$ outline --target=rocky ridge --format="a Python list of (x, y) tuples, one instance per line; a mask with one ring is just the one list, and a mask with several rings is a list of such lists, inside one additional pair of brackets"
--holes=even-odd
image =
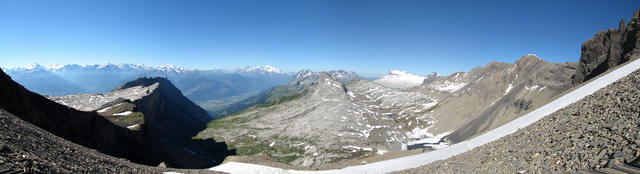
[(561, 93), (569, 89), (571, 83), (569, 79), (575, 70), (575, 63), (555, 63), (547, 62), (535, 55), (530, 54), (522, 57), (513, 64), (497, 63), (491, 63), (481, 68), (475, 68), (468, 73), (454, 75), (461, 79), (457, 84), (466, 84), (458, 90), (439, 94), (442, 107), (434, 111), (437, 119), (441, 122), (432, 130), (436, 132), (456, 129), (445, 138), (455, 143), (465, 140), (473, 136), (478, 135), (502, 125), (523, 115), (537, 107), (544, 105)]
[(165, 78), (140, 78), (133, 81), (128, 82), (106, 94), (82, 94), (63, 96), (50, 96), (49, 98), (59, 103), (81, 110), (94, 111), (116, 124), (132, 130), (141, 130), (153, 145), (149, 147), (163, 156), (166, 164), (171, 167), (190, 168), (200, 168), (209, 167), (220, 162), (228, 153), (224, 144), (211, 141), (203, 141), (191, 140), (192, 137), (205, 128), (206, 123), (212, 119), (206, 112), (181, 94), (180, 90)]
[[(637, 157), (640, 156), (640, 130), (638, 124), (640, 113), (637, 100), (639, 97), (638, 86), (640, 79), (640, 72), (636, 71), (628, 76), (567, 107), (560, 110), (513, 134), (458, 156), (404, 172), (414, 173), (420, 170), (434, 171), (436, 173), (505, 173), (509, 172), (562, 173), (574, 173), (579, 171), (599, 169), (605, 167), (619, 166), (623, 163), (638, 163)], [(571, 78), (573, 85), (597, 76), (627, 61), (636, 59), (640, 56), (636, 52), (635, 46), (640, 37), (637, 33), (637, 23), (640, 18), (640, 10), (637, 10), (626, 28), (623, 20), (620, 25), (620, 30), (600, 31), (595, 37), (583, 43), (582, 54), (576, 73)], [(626, 40), (620, 41), (620, 37)]]
[(433, 173), (512, 173), (516, 172), (525, 173), (571, 173), (615, 166), (634, 161), (640, 156), (640, 118), (640, 104), (638, 100), (640, 96), (640, 71), (636, 71), (630, 75), (565, 108), (564, 108), (513, 134), (477, 148), (472, 151), (442, 161), (438, 161), (424, 166), (398, 173), (422, 173), (426, 171)]
[(572, 77), (574, 83), (577, 84), (588, 80), (609, 69), (635, 58), (640, 57), (640, 10), (637, 10), (627, 25), (625, 20), (620, 21), (618, 29), (610, 29), (606, 31), (599, 31), (594, 37), (583, 43), (579, 66), (576, 72)]

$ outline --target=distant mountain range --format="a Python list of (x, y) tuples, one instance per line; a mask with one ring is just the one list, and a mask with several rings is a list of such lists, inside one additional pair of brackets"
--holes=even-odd
[(43, 95), (51, 95), (55, 96), (84, 93), (106, 93), (126, 82), (142, 77), (165, 77), (170, 80), (190, 99), (214, 115), (222, 108), (230, 104), (241, 100), (271, 87), (287, 83), (292, 79), (294, 73), (285, 73), (278, 69), (270, 66), (242, 67), (231, 70), (218, 69), (214, 70), (194, 70), (170, 65), (155, 67), (131, 64), (78, 65), (77, 64), (44, 66), (37, 64), (28, 67), (4, 69), (4, 71), (16, 81), (23, 85), (28, 89)]

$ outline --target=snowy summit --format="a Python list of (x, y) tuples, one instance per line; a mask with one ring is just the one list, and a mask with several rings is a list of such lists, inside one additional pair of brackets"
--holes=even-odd
[(417, 86), (423, 83), (425, 77), (412, 74), (409, 73), (405, 71), (393, 70), (391, 70), (389, 74), (382, 77), (380, 79), (374, 80), (374, 82), (387, 87), (396, 88), (409, 88)]
[(245, 66), (238, 68), (234, 69), (234, 72), (249, 72), (268, 73), (278, 73), (276, 74), (282, 73), (280, 69), (267, 65), (263, 67), (261, 66), (257, 66), (253, 67)]

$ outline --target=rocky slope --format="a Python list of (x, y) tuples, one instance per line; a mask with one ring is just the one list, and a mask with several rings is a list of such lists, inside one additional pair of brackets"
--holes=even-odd
[(141, 130), (154, 146), (148, 147), (165, 157), (164, 162), (171, 167), (190, 168), (200, 168), (209, 167), (222, 161), (228, 153), (225, 144), (212, 141), (191, 140), (198, 132), (204, 129), (206, 125), (211, 119), (204, 110), (196, 105), (188, 99), (169, 81), (165, 78), (140, 78), (123, 85), (106, 94), (82, 94), (63, 96), (54, 96), (48, 97), (57, 102), (81, 110), (94, 111), (120, 126), (135, 130)]
[(114, 157), (85, 147), (66, 140), (24, 121), (0, 108), (0, 131), (4, 133), (0, 135), (0, 169), (5, 173), (18, 173), (22, 172), (27, 173), (158, 173), (169, 172), (211, 174), (220, 172), (205, 170), (189, 170), (147, 166), (133, 163), (125, 159)]
[[(431, 99), (423, 95), (404, 92), (361, 79), (352, 80), (350, 84), (343, 84), (340, 79), (325, 72), (304, 71), (299, 73), (296, 80), (292, 81), (289, 85), (278, 88), (279, 91), (293, 91), (291, 95), (283, 95), (269, 103), (257, 105), (243, 111), (212, 122), (207, 129), (199, 134), (199, 138), (212, 138), (224, 140), (238, 150), (238, 155), (252, 155), (263, 154), (268, 155), (278, 161), (296, 165), (309, 166), (317, 166), (327, 163), (344, 161), (349, 159), (377, 154), (383, 154), (387, 151), (408, 149), (407, 144), (417, 138), (431, 138), (433, 136), (421, 130), (429, 126), (430, 117), (422, 117), (436, 104)], [(417, 125), (425, 126), (416, 129)]]
[(535, 108), (545, 104), (555, 97), (569, 88), (571, 84), (570, 77), (575, 72), (575, 63), (555, 63), (547, 62), (535, 55), (530, 54), (522, 57), (513, 64), (492, 62), (483, 67), (477, 67), (466, 73), (456, 73), (452, 75), (439, 78), (412, 90), (430, 95), (435, 95), (439, 100), (439, 107), (435, 109), (433, 114), (438, 123), (430, 130), (437, 134), (456, 130), (444, 138), (454, 143), (459, 142), (497, 127), (517, 118)]
[(640, 100), (640, 71), (636, 71), (630, 75), (563, 109), (554, 113), (531, 125), (497, 141), (484, 145), (464, 154), (442, 161), (438, 161), (422, 167), (405, 171), (400, 173), (471, 173), (514, 173), (518, 172), (535, 173), (568, 173), (609, 167), (636, 160), (640, 155), (640, 118)]
[(619, 23), (619, 29), (610, 29), (607, 31), (599, 31), (594, 37), (583, 43), (582, 48), (580, 63), (576, 72), (572, 77), (574, 83), (580, 83), (586, 81), (611, 68), (621, 64), (631, 59), (640, 57), (640, 9), (634, 13), (634, 15), (627, 25), (624, 19)]
[(37, 127), (32, 125), (5, 111), (0, 108), (0, 131), (3, 132), (0, 136), (0, 169), (9, 169), (29, 173), (95, 173), (99, 172), (114, 173), (120, 172), (131, 173), (161, 173), (163, 169), (135, 164), (125, 160), (112, 157), (65, 140)]
[[(430, 150), (443, 147), (451, 142), (457, 142), (494, 128), (525, 114), (531, 109), (546, 103), (556, 95), (567, 89), (570, 84), (569, 78), (574, 72), (572, 63), (549, 63), (534, 55), (526, 55), (514, 64), (500, 63), (491, 63), (484, 67), (475, 68), (469, 73), (462, 72), (447, 76), (430, 75), (426, 83), (420, 86), (408, 89), (392, 88), (386, 87), (378, 83), (360, 79), (351, 80), (348, 84), (326, 72), (301, 71), (290, 84), (274, 88), (249, 99), (257, 99), (243, 104), (247, 109), (212, 122), (205, 131), (198, 134), (198, 138), (213, 138), (226, 141), (238, 150), (238, 155), (267, 155), (278, 161), (293, 165), (317, 167), (326, 164), (375, 155), (382, 155), (386, 152), (416, 149)], [(425, 78), (420, 77), (420, 83), (425, 82)]]
[[(411, 173), (422, 170), (433, 171), (440, 173), (467, 173), (471, 172), (496, 173), (519, 172), (523, 171), (534, 172), (559, 172), (566, 173), (619, 165), (625, 162), (633, 162), (640, 154), (640, 129), (638, 129), (638, 120), (639, 112), (638, 107), (640, 72), (635, 72), (630, 75), (567, 107), (548, 116), (528, 127), (513, 134), (464, 154), (444, 161), (433, 163), (421, 168), (407, 171)], [(597, 76), (629, 60), (638, 59), (636, 44), (640, 37), (637, 33), (638, 23), (640, 19), (640, 10), (637, 10), (627, 26), (622, 20), (619, 30), (612, 29), (600, 32), (593, 38), (583, 43), (582, 54), (577, 70), (571, 79), (574, 85)]]
[(161, 162), (163, 158), (157, 154), (151, 149), (152, 145), (147, 139), (144, 133), (137, 131), (133, 131), (116, 125), (94, 112), (85, 112), (76, 110), (56, 103), (26, 89), (12, 80), (3, 72), (0, 76), (0, 108), (1, 108), (19, 117), (23, 120), (68, 140), (81, 145), (98, 150), (103, 153), (122, 158), (126, 158), (137, 163), (151, 165), (156, 165)]

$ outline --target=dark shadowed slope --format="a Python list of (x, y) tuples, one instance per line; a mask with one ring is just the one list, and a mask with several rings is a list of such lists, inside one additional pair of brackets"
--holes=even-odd
[(182, 95), (181, 91), (165, 78), (141, 78), (127, 83), (116, 90), (137, 86), (146, 87), (158, 83), (158, 87), (147, 95), (134, 102), (138, 110), (144, 114), (144, 123), (141, 129), (150, 136), (152, 136), (152, 142), (160, 147), (162, 152), (167, 158), (169, 165), (173, 167), (186, 168), (206, 168), (221, 163), (226, 156), (234, 153), (227, 150), (227, 145), (224, 143), (217, 143), (213, 139), (201, 140), (194, 140), (190, 138), (206, 128), (206, 125), (211, 119), (205, 111), (194, 103)]
[(181, 92), (165, 79), (161, 78), (142, 78), (126, 85), (144, 85), (148, 82), (159, 83), (159, 87), (142, 98), (135, 101), (137, 107), (144, 115), (145, 124), (141, 126), (140, 130), (132, 130), (116, 125), (94, 112), (83, 112), (61, 105), (30, 91), (13, 81), (9, 76), (2, 74), (0, 80), (0, 107), (24, 120), (63, 138), (76, 143), (116, 157), (125, 158), (134, 162), (154, 166), (164, 162), (170, 167), (189, 168), (204, 168), (212, 166), (221, 161), (228, 154), (225, 143), (217, 143), (212, 140), (190, 140), (198, 131), (203, 129), (209, 118), (205, 111), (181, 95)]
[(125, 160), (112, 157), (65, 140), (30, 124), (11, 114), (1, 109), (0, 111), (0, 133), (0, 169), (8, 169), (32, 173), (95, 173), (99, 172), (114, 173), (120, 172), (131, 173), (160, 173), (162, 169), (145, 166), (131, 163)]
[(94, 112), (85, 112), (76, 110), (59, 104), (37, 94), (27, 90), (22, 86), (13, 81), (8, 75), (1, 73), (0, 78), (0, 108), (5, 110), (32, 124), (70, 141), (102, 152), (117, 157), (126, 158), (136, 163), (152, 165), (156, 165), (161, 162), (162, 158), (155, 153), (149, 150), (150, 145), (142, 132), (129, 130), (118, 126), (105, 119)]

